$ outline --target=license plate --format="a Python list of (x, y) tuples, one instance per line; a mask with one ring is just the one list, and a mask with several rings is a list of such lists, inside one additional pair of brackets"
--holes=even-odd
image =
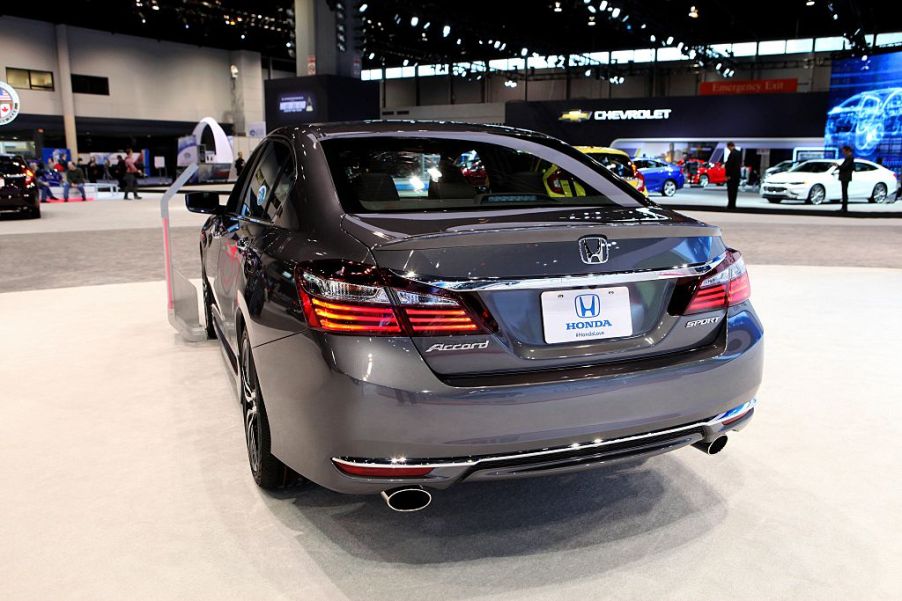
[(609, 287), (605, 288), (570, 290), (548, 291), (541, 294), (542, 316), (545, 341), (549, 344), (630, 336), (633, 332), (629, 292), (628, 287)]

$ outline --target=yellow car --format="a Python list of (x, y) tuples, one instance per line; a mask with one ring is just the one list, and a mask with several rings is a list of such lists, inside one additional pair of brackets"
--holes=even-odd
[[(647, 192), (642, 175), (637, 170), (627, 154), (620, 150), (605, 147), (585, 146), (575, 146), (578, 150), (590, 156), (647, 196)], [(564, 176), (559, 168), (555, 165), (550, 165), (543, 174), (543, 179), (547, 194), (552, 197), (574, 197), (585, 196), (585, 190), (580, 183)]]
[(591, 157), (628, 182), (635, 188), (647, 196), (648, 194), (645, 185), (644, 178), (636, 168), (627, 153), (621, 150), (609, 147), (587, 146), (576, 146), (577, 149)]

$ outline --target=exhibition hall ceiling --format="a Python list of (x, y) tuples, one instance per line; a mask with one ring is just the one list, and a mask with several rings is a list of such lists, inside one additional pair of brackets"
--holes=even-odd
[[(656, 2), (633, 0), (384, 0), (324, 0), (329, 9), (358, 17), (356, 31), (347, 31), (348, 38), (355, 37), (361, 47), (364, 68), (505, 58), (530, 54), (553, 55), (648, 47), (684, 46), (702, 48), (709, 44), (776, 39), (845, 36), (856, 51), (866, 52), (866, 35), (895, 29), (893, 20), (886, 18), (887, 3), (874, 0), (762, 0), (756, 3), (724, 2), (717, 0), (672, 0)], [(35, 12), (33, 4), (6, 2), (0, 13), (121, 33), (229, 49), (248, 49), (262, 52), (266, 56), (290, 60), (294, 59), (294, 4), (292, 0), (259, 1), (247, 0), (85, 0), (75, 3), (54, 4), (52, 11)]]

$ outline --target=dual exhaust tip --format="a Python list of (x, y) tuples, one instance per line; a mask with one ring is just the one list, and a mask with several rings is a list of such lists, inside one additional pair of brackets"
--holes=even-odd
[[(389, 508), (398, 512), (413, 512), (423, 510), (431, 504), (432, 494), (420, 486), (410, 486), (397, 488), (380, 492), (381, 496)], [(728, 439), (726, 435), (722, 435), (709, 442), (701, 441), (691, 445), (709, 455), (714, 455), (723, 450), (727, 443)]]

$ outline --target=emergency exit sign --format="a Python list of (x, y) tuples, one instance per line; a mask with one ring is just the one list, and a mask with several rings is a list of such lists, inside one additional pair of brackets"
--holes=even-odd
[(795, 78), (781, 79), (741, 80), (729, 80), (701, 82), (699, 86), (699, 95), (726, 95), (792, 93), (797, 91), (799, 81)]

